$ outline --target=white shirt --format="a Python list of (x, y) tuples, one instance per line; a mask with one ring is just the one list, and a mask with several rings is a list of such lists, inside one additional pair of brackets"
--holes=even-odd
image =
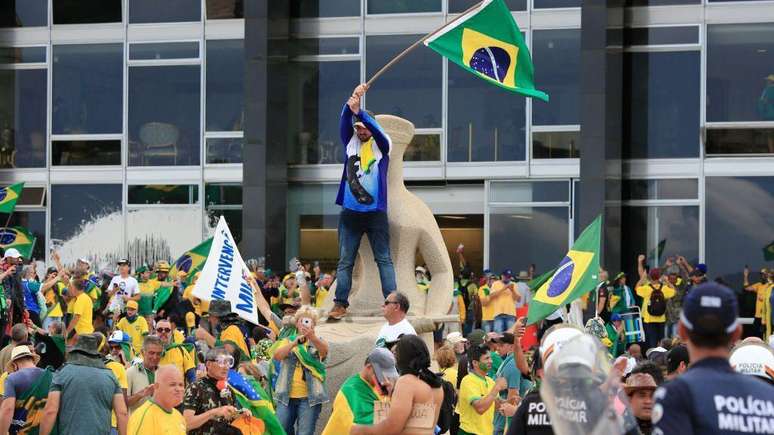
[(117, 311), (115, 310), (123, 311), (124, 303), (122, 296), (132, 297), (139, 293), (139, 288), (137, 280), (133, 277), (129, 276), (127, 278), (123, 278), (119, 275), (115, 275), (112, 279), (108, 287), (108, 291), (112, 291), (116, 288), (119, 288), (112, 298), (109, 306), (111, 311)]
[(531, 302), (532, 296), (530, 289), (526, 282), (521, 281), (517, 283), (516, 288), (521, 297), (519, 301), (515, 302), (516, 309), (521, 308)]
[(388, 322), (383, 325), (378, 335), (377, 340), (382, 339), (386, 342), (392, 342), (397, 341), (400, 335), (417, 335), (415, 330), (408, 320), (405, 318), (392, 326)]

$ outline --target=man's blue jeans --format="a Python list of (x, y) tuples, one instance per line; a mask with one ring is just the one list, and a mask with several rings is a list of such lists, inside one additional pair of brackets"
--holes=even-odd
[(278, 402), (276, 412), (277, 417), (280, 423), (284, 428), (287, 435), (313, 435), (315, 431), (315, 427), (320, 414), (322, 405), (320, 404), (310, 407), (307, 398), (299, 399), (290, 398), (287, 406)]
[(336, 279), (337, 281), (334, 302), (345, 307), (349, 306), (348, 299), (352, 284), (352, 272), (355, 260), (363, 234), (367, 235), (379, 270), (382, 292), (385, 297), (396, 290), (396, 277), (390, 253), (390, 247), (389, 226), (386, 212), (359, 212), (343, 209), (340, 214), (338, 229), (339, 253), (339, 260)]
[(515, 316), (506, 314), (498, 314), (495, 318), (493, 322), (493, 331), (499, 333), (509, 332), (512, 328), (515, 322)]

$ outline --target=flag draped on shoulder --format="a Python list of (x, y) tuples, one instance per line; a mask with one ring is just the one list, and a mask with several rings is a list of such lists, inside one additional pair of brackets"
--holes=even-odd
[(187, 251), (178, 258), (173, 265), (168, 275), (176, 279), (179, 272), (184, 272), (187, 274), (185, 279), (183, 281), (186, 286), (190, 285), (191, 282), (195, 273), (201, 271), (209, 254), (213, 240), (212, 236), (195, 247)]
[(30, 258), (37, 238), (31, 234), (25, 227), (12, 227), (10, 228), (0, 228), (0, 246), (5, 250), (12, 248), (17, 249), (22, 257), (29, 259)]
[[(320, 361), (309, 352), (308, 343), (300, 343), (294, 347), (292, 351), (302, 366), (308, 370), (316, 378), (322, 382), (325, 382), (326, 376), (326, 369), (325, 364)], [(297, 337), (297, 332), (295, 328), (287, 328), (284, 335), (281, 333), (279, 338), (271, 347), (269, 352), (273, 355), (276, 350), (294, 341)]]
[(547, 102), (550, 97), (545, 93), (534, 88), (534, 69), (530, 54), (519, 29), (510, 11), (502, 0), (483, 0), (478, 6), (440, 29), (424, 41), (425, 45), (477, 76), (505, 89), (530, 97), (535, 97)]
[(529, 306), (528, 319), (528, 324), (532, 324), (546, 317), (560, 307), (571, 302), (595, 288), (598, 282), (599, 259), (602, 219), (601, 214), (584, 230), (555, 270), (537, 289)]
[(286, 434), (275, 413), (274, 408), (269, 396), (258, 382), (251, 377), (245, 376), (231, 369), (228, 375), (228, 384), (236, 400), (242, 408), (250, 410), (253, 416), (263, 421), (266, 435), (284, 435)]
[(24, 182), (5, 187), (0, 190), (0, 213), (11, 213), (14, 211), (15, 207), (17, 201), (21, 195), (24, 186)]

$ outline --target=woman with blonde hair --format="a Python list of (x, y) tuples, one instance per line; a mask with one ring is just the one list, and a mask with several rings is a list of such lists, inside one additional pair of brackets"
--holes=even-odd
[(456, 388), (456, 384), (458, 373), (458, 362), (454, 350), (448, 345), (444, 345), (435, 351), (435, 358), (440, 370), (440, 374), (442, 375), (443, 379), (452, 384)]

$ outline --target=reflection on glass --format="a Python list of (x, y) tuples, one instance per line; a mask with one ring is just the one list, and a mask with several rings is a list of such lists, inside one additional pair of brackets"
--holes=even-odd
[(200, 67), (195, 65), (169, 66), (133, 67), (129, 68), (129, 111), (128, 115), (129, 137), (129, 164), (135, 166), (186, 165), (198, 165), (200, 154)]
[(404, 154), (404, 161), (440, 161), (440, 134), (415, 134), (407, 148)]
[[(639, 254), (646, 254), (647, 262), (651, 267), (662, 267), (668, 257), (684, 256), (692, 264), (697, 264), (699, 256), (699, 206), (656, 206), (640, 207), (624, 206), (622, 210), (622, 237), (621, 241), (622, 253), (621, 263), (631, 278), (636, 276), (636, 259)], [(631, 284), (637, 281), (633, 278)]]
[[(374, 86), (366, 96), (366, 106), (375, 113), (387, 113), (401, 117), (410, 121), (418, 128), (434, 128), (441, 127), (442, 82), (442, 57), (432, 54), (425, 46), (414, 50), (379, 78), (379, 86)], [(393, 35), (389, 36), (370, 36), (366, 38), (367, 50), (367, 77), (371, 77), (375, 73), (396, 55), (422, 37), (422, 35)], [(393, 2), (379, 2), (387, 5)]]
[(230, 205), (242, 205), (242, 186), (238, 184), (208, 183), (205, 187), (205, 202), (207, 206)]
[(28, 70), (0, 70), (0, 168), (21, 168), (44, 167), (46, 162), (46, 105), (47, 71), (43, 69), (30, 69)]
[(658, 199), (664, 200), (679, 199), (698, 199), (698, 180), (694, 179), (627, 179), (622, 181), (622, 200), (635, 200)]
[(739, 288), (742, 283), (743, 266), (748, 265), (753, 272), (770, 265), (766, 263), (763, 249), (771, 244), (774, 233), (774, 220), (771, 215), (774, 208), (774, 177), (706, 177), (706, 238), (705, 255), (710, 277), (721, 277), (735, 288)]
[(65, 166), (84, 165), (88, 166), (99, 165), (121, 165), (121, 139), (113, 140), (66, 140), (52, 141), (52, 166)]
[(206, 0), (207, 19), (221, 19), (244, 18), (244, 0)]
[(774, 22), (763, 24), (728, 24), (707, 26), (707, 81), (706, 116), (708, 122), (753, 121), (774, 121)]
[(90, 44), (86, 45), (53, 45), (52, 126), (52, 134), (91, 134), (122, 133), (123, 48), (121, 44)]
[(290, 14), (292, 18), (339, 17), (360, 16), (360, 0), (299, 0), (290, 2)]
[(244, 107), (244, 45), (243, 40), (211, 40), (206, 42), (207, 57), (206, 82), (206, 131), (241, 131), (243, 127)]
[[(449, 0), (448, 5), (449, 13), (461, 13), (465, 11), (473, 6), (478, 4), (481, 0)], [(509, 10), (516, 11), (521, 11), (526, 10), (527, 0), (505, 0), (505, 4), (508, 6)]]
[(569, 201), (569, 184), (565, 181), (516, 182), (509, 182), (493, 181), (490, 185), (490, 202), (565, 202)]
[(289, 162), (296, 164), (316, 164), (343, 162), (343, 150), (339, 133), (339, 121), (342, 108), (347, 99), (351, 94), (354, 84), (359, 82), (359, 61), (338, 61), (334, 62), (290, 62), (289, 84), (290, 96), (289, 106), (291, 115), (288, 119), (289, 127), (289, 143), (295, 144), (289, 151)]
[(206, 141), (207, 150), (206, 157), (206, 163), (213, 164), (242, 163), (242, 158), (243, 138), (207, 138)]
[(538, 159), (573, 158), (579, 158), (580, 152), (579, 147), (580, 143), (579, 139), (580, 135), (580, 131), (567, 131), (563, 132), (532, 132), (533, 158)]
[(624, 110), (623, 133), (624, 143), (623, 150), (625, 158), (676, 158), (699, 157), (700, 124), (700, 53), (696, 52), (652, 52), (624, 53)]
[(368, 14), (403, 13), (436, 12), (441, 12), (441, 0), (393, 0), (389, 1), (377, 0), (367, 0), (368, 6)]
[(714, 128), (706, 130), (706, 154), (774, 154), (774, 128), (719, 128), (721, 129)]
[(46, 47), (0, 47), (0, 64), (40, 63), (46, 63)]
[(47, 8), (48, 4), (48, 0), (5, 0), (0, 3), (0, 28), (7, 27), (24, 27), (47, 26), (48, 20)]
[(198, 42), (170, 42), (168, 43), (135, 43), (130, 45), (130, 51), (129, 56), (130, 60), (151, 60), (174, 59), (199, 58), (199, 46)]
[(21, 195), (18, 200), (16, 206), (46, 206), (46, 187), (33, 187), (25, 185)]
[(699, 27), (695, 26), (669, 26), (667, 27), (651, 27), (629, 28), (624, 30), (624, 42), (626, 46), (658, 45), (675, 44), (699, 44)]
[(703, 2), (700, 0), (626, 0), (624, 5), (628, 7), (643, 6), (660, 6), (671, 5), (694, 4), (700, 4)]
[(555, 8), (566, 8), (581, 7), (581, 0), (534, 0), (534, 9)]
[[(502, 208), (490, 208), (489, 258), (490, 268), (494, 271), (501, 271), (507, 268), (515, 270), (526, 270), (530, 264), (535, 264), (538, 273), (542, 273), (554, 267), (559, 259), (563, 258), (568, 248), (569, 220), (567, 207), (514, 207)], [(515, 249), (514, 240), (518, 236), (518, 249)]]
[(579, 110), (580, 106), (579, 91), (580, 63), (580, 29), (564, 29), (560, 30), (537, 30), (533, 31), (532, 51), (535, 68), (539, 73), (535, 75), (535, 87), (542, 90), (550, 95), (550, 102), (548, 103), (533, 98), (533, 110), (532, 117), (534, 125), (574, 125), (580, 123)]
[(130, 185), (128, 188), (128, 204), (196, 204), (199, 202), (198, 185)]
[(497, 161), (509, 161), (524, 160), (526, 151), (525, 124), (526, 119), (525, 99), (486, 82), (453, 64), (448, 65), (448, 160), (452, 162)]
[[(88, 235), (91, 241), (81, 241), (89, 246), (84, 246), (85, 250), (89, 247), (91, 243), (98, 245), (105, 242), (101, 237), (116, 233), (120, 234), (122, 230), (121, 225), (115, 226), (117, 221), (120, 225), (121, 219), (111, 220), (110, 215), (118, 213), (120, 218), (122, 207), (122, 186), (118, 184), (57, 184), (51, 186), (51, 236), (57, 244), (69, 241), (80, 243), (74, 239), (84, 235), (89, 231), (104, 230), (106, 233), (92, 232)], [(83, 252), (79, 255), (87, 256), (90, 252)]]
[(291, 39), (292, 56), (311, 55), (332, 55), (355, 54), (359, 54), (359, 39), (351, 37), (333, 37), (329, 38), (307, 38)]
[(52, 0), (53, 8), (53, 24), (82, 24), (122, 22), (122, 0)]
[(32, 258), (41, 261), (45, 261), (46, 243), (46, 214), (45, 210), (37, 211), (25, 211), (15, 210), (10, 219), (7, 227), (24, 227), (36, 238), (32, 253)]
[(233, 236), (238, 245), (242, 239), (242, 231), (243, 223), (241, 206), (239, 209), (225, 209), (207, 208), (206, 212), (207, 218), (208, 232), (213, 233), (218, 223), (220, 216), (224, 217)]
[(201, 0), (129, 0), (129, 23), (152, 23), (175, 22), (199, 21), (201, 16)]
[[(316, 183), (312, 184), (292, 184), (288, 186), (286, 222), (286, 255), (291, 256), (302, 256), (309, 259), (315, 253), (320, 256), (312, 259), (320, 260), (323, 265), (331, 262), (335, 263), (338, 258), (336, 231), (340, 209), (334, 202), (338, 188), (338, 184), (327, 184)], [(317, 245), (316, 249), (312, 246)]]

